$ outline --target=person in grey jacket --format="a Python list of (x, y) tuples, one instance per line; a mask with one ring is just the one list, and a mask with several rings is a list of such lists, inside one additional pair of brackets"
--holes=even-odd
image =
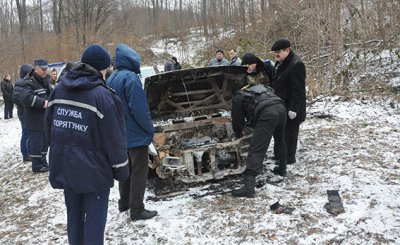
[(231, 49), (228, 54), (229, 54), (231, 61), (230, 59), (230, 64), (228, 65), (233, 66), (240, 66), (242, 65), (242, 61), (241, 58), (238, 57), (238, 53), (237, 53), (236, 49)]
[(209, 63), (208, 62), (208, 67), (217, 66), (229, 66), (229, 62), (228, 60), (224, 58), (224, 54), (223, 50), (219, 49), (220, 50), (217, 50), (215, 54), (215, 58), (211, 59)]

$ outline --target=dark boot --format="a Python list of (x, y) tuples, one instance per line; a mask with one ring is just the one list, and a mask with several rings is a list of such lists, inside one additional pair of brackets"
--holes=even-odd
[(287, 173), (286, 168), (283, 168), (279, 166), (277, 166), (273, 169), (273, 173), (281, 176), (285, 177)]
[(139, 220), (143, 220), (150, 219), (157, 215), (159, 213), (156, 211), (151, 211), (144, 209), (143, 210), (137, 211), (132, 211), (131, 209), (130, 217), (132, 221)]
[(243, 182), (244, 185), (239, 189), (234, 190), (232, 191), (232, 195), (238, 197), (247, 197), (251, 198), (255, 197), (255, 176), (251, 175), (244, 175)]

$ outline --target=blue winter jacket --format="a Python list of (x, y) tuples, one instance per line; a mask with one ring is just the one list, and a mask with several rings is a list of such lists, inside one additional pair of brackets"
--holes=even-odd
[(107, 85), (113, 88), (122, 101), (124, 110), (126, 130), (126, 134), (127, 146), (130, 147), (148, 146), (151, 142), (153, 138), (154, 132), (152, 121), (149, 110), (146, 95), (142, 87), (141, 82), (137, 74), (140, 72), (140, 55), (125, 44), (118, 44), (116, 50), (116, 65), (117, 71), (110, 76), (107, 81)]
[(49, 160), (50, 172), (49, 179), (53, 188), (70, 190), (79, 193), (92, 193), (101, 192), (113, 187), (114, 180), (125, 180), (129, 175), (129, 169), (125, 138), (125, 129), (122, 106), (121, 102), (112, 90), (106, 86), (101, 74), (91, 66), (83, 63), (77, 63), (62, 77), (60, 82), (54, 89), (50, 95), (45, 117), (45, 132), (50, 145)]

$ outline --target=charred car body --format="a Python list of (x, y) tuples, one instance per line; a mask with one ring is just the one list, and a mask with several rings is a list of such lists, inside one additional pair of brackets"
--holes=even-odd
[(227, 67), (212, 67), (174, 71), (149, 77), (145, 81), (145, 89), (155, 129), (153, 143), (157, 151), (156, 156), (152, 158), (150, 165), (161, 179), (169, 179), (175, 181), (181, 181), (185, 183), (193, 183), (216, 179), (221, 179), (229, 175), (241, 174), (245, 169), (247, 154), (252, 132), (249, 128), (241, 139), (235, 139), (233, 133), (230, 113), (232, 96), (234, 92), (242, 87), (243, 79), (246, 73), (246, 67)]

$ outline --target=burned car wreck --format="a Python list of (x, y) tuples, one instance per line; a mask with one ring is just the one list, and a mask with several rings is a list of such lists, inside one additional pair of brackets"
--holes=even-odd
[(146, 78), (145, 83), (145, 89), (155, 130), (153, 144), (157, 152), (149, 163), (149, 167), (155, 170), (159, 178), (186, 183), (194, 183), (223, 178), (229, 175), (236, 175), (242, 173), (245, 169), (247, 155), (252, 133), (250, 127), (244, 133), (244, 137), (235, 140), (233, 132), (230, 113), (232, 96), (235, 91), (241, 88), (246, 71), (246, 67), (227, 67), (212, 67), (174, 71), (160, 74)]

